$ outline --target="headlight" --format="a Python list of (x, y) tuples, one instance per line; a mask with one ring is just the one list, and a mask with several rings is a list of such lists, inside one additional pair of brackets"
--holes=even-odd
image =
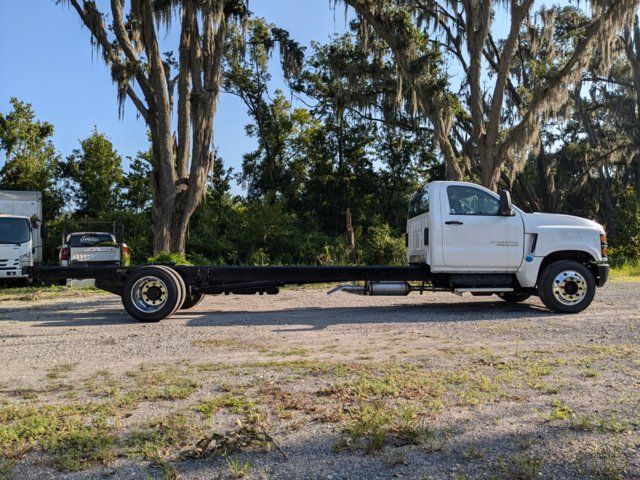
[(31, 253), (25, 253), (19, 257), (19, 262), (21, 267), (26, 267), (30, 266), (31, 262)]
[(600, 236), (601, 250), (601, 254), (604, 259), (608, 256), (608, 248), (607, 237), (605, 233), (601, 233)]

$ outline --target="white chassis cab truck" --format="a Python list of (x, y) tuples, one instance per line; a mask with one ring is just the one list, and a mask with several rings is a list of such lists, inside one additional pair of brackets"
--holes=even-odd
[(552, 312), (577, 313), (588, 307), (594, 298), (596, 288), (605, 285), (609, 274), (606, 237), (602, 226), (590, 220), (563, 215), (525, 213), (511, 204), (510, 192), (497, 193), (478, 185), (462, 182), (432, 182), (422, 186), (411, 201), (407, 230), (407, 266), (196, 266), (150, 265), (136, 267), (116, 266), (84, 266), (36, 267), (31, 270), (33, 277), (41, 279), (95, 279), (97, 287), (119, 295), (127, 312), (138, 321), (156, 322), (173, 315), (177, 310), (192, 308), (206, 295), (231, 294), (277, 294), (283, 285), (337, 282), (362, 282), (344, 285), (331, 290), (366, 295), (404, 296), (412, 292), (445, 291), (459, 294), (496, 295), (507, 302), (521, 302), (535, 294)]
[(507, 302), (520, 302), (537, 294), (549, 309), (560, 312), (578, 312), (590, 305), (595, 293), (595, 287), (604, 285), (608, 279), (607, 244), (604, 228), (596, 222), (574, 216), (540, 213), (526, 213), (512, 205), (509, 193), (503, 190), (500, 195), (479, 185), (461, 182), (433, 182), (424, 185), (412, 198), (407, 226), (408, 244), (407, 255), (409, 265), (428, 265), (432, 274), (449, 275), (459, 279), (458, 284), (469, 284), (455, 290), (460, 293), (466, 291), (476, 294), (496, 294)]
[(42, 196), (41, 192), (15, 191), (0, 191), (0, 280), (29, 280), (29, 269), (42, 262), (42, 235), (43, 231), (42, 218)]

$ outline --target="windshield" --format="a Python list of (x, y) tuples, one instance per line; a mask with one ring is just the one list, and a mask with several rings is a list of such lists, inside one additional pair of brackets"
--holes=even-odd
[(106, 246), (114, 246), (116, 242), (114, 238), (111, 234), (103, 233), (86, 233), (88, 234), (74, 235), (69, 235), (68, 242), (70, 247), (83, 247)]
[(0, 244), (20, 244), (28, 242), (30, 239), (30, 227), (28, 219), (16, 218), (0, 218)]

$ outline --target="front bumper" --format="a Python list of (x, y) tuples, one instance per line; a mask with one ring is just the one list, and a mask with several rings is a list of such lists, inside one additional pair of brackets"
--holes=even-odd
[(596, 283), (597, 287), (603, 287), (607, 283), (610, 271), (610, 265), (605, 263), (596, 265), (597, 269), (597, 274)]
[(0, 269), (0, 279), (21, 279), (28, 278), (28, 274), (27, 271), (19, 268), (14, 268), (8, 269)]

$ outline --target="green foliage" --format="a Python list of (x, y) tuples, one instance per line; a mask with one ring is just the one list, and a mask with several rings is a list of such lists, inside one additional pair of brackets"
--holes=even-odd
[(153, 257), (148, 258), (148, 263), (161, 264), (186, 265), (191, 265), (191, 264), (184, 255), (177, 253), (164, 252), (160, 252)]
[(370, 227), (364, 259), (366, 264), (389, 265), (400, 265), (406, 263), (406, 249), (403, 235), (399, 237), (393, 237), (389, 224), (382, 224), (382, 225)]
[(121, 186), (123, 177), (121, 162), (121, 158), (115, 150), (111, 142), (104, 134), (99, 133), (95, 127), (91, 135), (80, 142), (81, 148), (74, 151), (61, 166), (67, 188), (76, 207), (76, 215), (89, 218), (101, 218), (112, 214), (117, 208), (119, 201), (119, 190)]
[(50, 123), (37, 120), (31, 104), (26, 103), (12, 97), (10, 101), (13, 110), (6, 114), (0, 113), (0, 148), (4, 153), (6, 161), (0, 172), (0, 189), (15, 190), (38, 191), (43, 192), (43, 214), (46, 220), (54, 218), (59, 212), (64, 201), (63, 194), (58, 185), (59, 173), (58, 169), (59, 157), (52, 143), (53, 127)]

